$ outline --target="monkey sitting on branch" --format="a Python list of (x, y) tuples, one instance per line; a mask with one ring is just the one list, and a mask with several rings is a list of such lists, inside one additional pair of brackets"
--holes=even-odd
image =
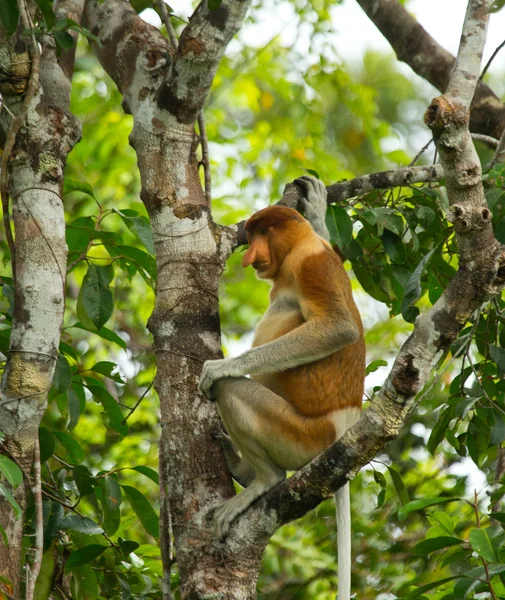
[[(251, 216), (245, 225), (249, 246), (242, 259), (243, 267), (253, 265), (258, 278), (272, 281), (269, 306), (257, 328), (252, 349), (235, 358), (206, 361), (202, 371), (199, 388), (209, 399), (216, 400), (218, 409), (229, 436), (221, 437), (227, 463), (233, 477), (247, 489), (219, 506), (214, 515), (215, 534), (220, 538), (226, 536), (234, 519), (259, 497), (285, 479), (287, 470), (298, 470), (339, 439), (359, 418), (364, 387), (365, 369), (365, 348), (361, 318), (352, 296), (351, 285), (340, 258), (331, 247), (325, 221), (327, 194), (324, 184), (313, 177), (303, 176), (294, 183), (305, 191), (302, 201), (308, 221), (294, 209), (282, 206), (267, 207)], [(336, 491), (338, 538), (338, 599), (343, 600), (350, 598), (350, 509), (349, 484)]]

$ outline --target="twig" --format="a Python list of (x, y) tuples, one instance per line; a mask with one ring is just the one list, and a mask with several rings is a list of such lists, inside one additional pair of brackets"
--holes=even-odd
[(431, 138), (421, 149), (416, 155), (413, 159), (408, 166), (410, 167), (414, 166), (417, 161), (423, 153), (424, 153), (434, 140)]
[(38, 87), (39, 82), (40, 60), (40, 51), (33, 30), (33, 24), (24, 0), (18, 0), (18, 5), (21, 18), (24, 28), (30, 31), (31, 56), (32, 62), (29, 80), (25, 97), (19, 113), (13, 120), (9, 129), (4, 147), (1, 164), (0, 183), (0, 193), (2, 200), (3, 219), (6, 237), (11, 255), (13, 279), (16, 280), (15, 245), (10, 221), (9, 210), (8, 175), (8, 162), (15, 143), (17, 134), (25, 120), (32, 100)]
[[(198, 123), (200, 140), (202, 152), (202, 159), (199, 163), (203, 166), (204, 172), (204, 180), (205, 198), (209, 204), (211, 201), (211, 179), (208, 140), (203, 111), (203, 109), (198, 116)], [(167, 31), (171, 46), (176, 51), (178, 47), (178, 41), (164, 0), (157, 0), (157, 4), (161, 13), (162, 19)]]
[(482, 81), (490, 66), (496, 56), (499, 52), (505, 45), (505, 39), (494, 51), (487, 63), (482, 71), (480, 76), (479, 78), (479, 82)]
[(44, 539), (43, 532), (43, 510), (42, 499), (41, 476), (40, 449), (38, 437), (36, 435), (33, 462), (33, 474), (32, 493), (34, 498), (36, 522), (35, 533), (35, 557), (34, 557), (31, 570), (27, 571), (26, 594), (26, 600), (33, 600), (36, 582), (41, 569), (43, 554), (43, 543)]
[[(42, 490), (42, 493), (53, 501), (61, 505), (65, 508), (71, 511), (80, 517), (84, 519), (86, 516), (79, 512), (75, 507), (77, 504), (74, 506), (68, 504), (62, 500), (46, 491), (47, 490)], [(101, 535), (107, 540), (112, 547), (119, 551), (119, 546), (107, 535), (105, 531), (102, 531)]]
[(123, 419), (122, 424), (125, 424), (126, 422), (129, 418), (135, 411), (152, 387), (154, 383), (154, 381), (152, 381), (146, 390), (142, 395), (135, 405), (132, 407), (128, 415)]
[(202, 154), (202, 158), (201, 163), (204, 170), (204, 178), (205, 196), (208, 203), (210, 203), (212, 199), (211, 192), (211, 177), (208, 144), (208, 140), (205, 123), (203, 112), (203, 109), (198, 116), (198, 122)]

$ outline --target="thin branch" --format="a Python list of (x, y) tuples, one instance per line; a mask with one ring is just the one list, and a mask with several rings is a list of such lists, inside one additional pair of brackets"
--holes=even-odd
[[(408, 65), (413, 71), (436, 87), (442, 94), (446, 91), (455, 63), (455, 58), (432, 38), (427, 32), (398, 0), (356, 0), (369, 18), (388, 41), (395, 52), (399, 60)], [(470, 116), (470, 130), (499, 138), (505, 126), (505, 105), (484, 82), (480, 81), (477, 87)]]
[(33, 600), (36, 582), (41, 569), (43, 554), (43, 544), (44, 540), (43, 531), (44, 526), (43, 521), (42, 489), (41, 486), (41, 474), (40, 451), (39, 441), (37, 436), (35, 442), (33, 465), (33, 476), (32, 493), (34, 498), (36, 523), (35, 532), (35, 557), (34, 557), (31, 570), (27, 571), (28, 575), (26, 585), (26, 600)]
[(177, 50), (178, 44), (176, 35), (165, 3), (164, 0), (157, 0), (157, 4), (159, 8), (162, 18), (162, 20), (166, 28), (172, 48)]
[(410, 167), (414, 166), (417, 161), (424, 152), (426, 151), (433, 141), (433, 138), (430, 138), (430, 139), (421, 149), (409, 164), (408, 166)]
[(482, 71), (480, 76), (479, 78), (479, 82), (483, 80), (484, 77), (491, 65), (496, 56), (499, 52), (505, 45), (505, 39), (494, 51), (487, 63)]
[(31, 58), (32, 62), (29, 80), (25, 97), (19, 113), (13, 120), (9, 129), (4, 147), (1, 164), (0, 181), (0, 193), (2, 200), (3, 219), (6, 237), (11, 255), (13, 278), (15, 282), (16, 278), (15, 244), (10, 222), (9, 209), (8, 172), (8, 162), (15, 143), (17, 134), (25, 120), (28, 112), (29, 107), (38, 88), (39, 83), (40, 61), (40, 51), (33, 30), (33, 25), (25, 0), (18, 0), (18, 5), (22, 23), (25, 29), (30, 31)]
[(499, 140), (490, 136), (484, 135), (482, 134), (472, 133), (471, 136), (474, 141), (477, 141), (482, 143), (486, 145), (491, 148), (496, 149), (499, 145)]
[(131, 416), (135, 411), (152, 387), (154, 383), (154, 381), (152, 381), (149, 385), (145, 392), (142, 395), (137, 402), (131, 409), (128, 415), (123, 419), (122, 424), (125, 424), (126, 422)]
[(208, 140), (204, 117), (203, 110), (198, 114), (198, 122), (202, 154), (202, 158), (201, 163), (204, 170), (204, 176), (205, 196), (208, 203), (210, 203), (212, 199), (211, 192), (211, 179), (210, 164), (208, 144)]
[[(444, 176), (444, 172), (440, 163), (431, 166), (407, 167), (375, 173), (354, 179), (333, 184), (327, 187), (327, 204), (341, 203), (348, 199), (361, 196), (375, 189), (387, 189), (404, 186), (409, 186), (415, 183), (439, 182)], [(285, 186), (283, 196), (277, 204), (297, 208), (301, 196), (301, 191), (295, 183), (290, 183)], [(234, 247), (246, 244), (247, 238), (244, 229), (244, 220), (233, 227), (223, 228), (229, 236)]]
[(498, 144), (494, 155), (492, 159), (488, 165), (485, 166), (486, 170), (490, 169), (496, 164), (501, 163), (505, 161), (505, 130), (504, 130)]
[(489, 18), (489, 11), (493, 0), (469, 0), (462, 31), (456, 64), (445, 95), (458, 101), (466, 110), (470, 109), (476, 86), (476, 78), (480, 70), (482, 53), (486, 37)]

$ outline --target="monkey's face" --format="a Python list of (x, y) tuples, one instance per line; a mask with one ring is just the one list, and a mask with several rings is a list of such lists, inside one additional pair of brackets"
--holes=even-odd
[(243, 256), (242, 261), (242, 266), (246, 267), (250, 265), (254, 268), (259, 279), (273, 279), (277, 273), (278, 269), (273, 258), (270, 248), (269, 240), (270, 228), (262, 228), (252, 234), (248, 234), (249, 243), (249, 247)]

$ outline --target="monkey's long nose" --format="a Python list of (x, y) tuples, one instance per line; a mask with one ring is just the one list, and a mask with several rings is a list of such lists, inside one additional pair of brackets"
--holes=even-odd
[(245, 267), (249, 266), (255, 262), (256, 258), (256, 251), (254, 248), (254, 246), (250, 246), (246, 252), (244, 254), (242, 260), (242, 266)]

